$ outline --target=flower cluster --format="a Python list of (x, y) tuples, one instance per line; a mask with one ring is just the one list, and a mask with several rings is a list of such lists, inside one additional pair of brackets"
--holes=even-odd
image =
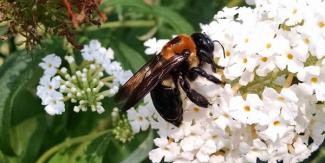
[[(145, 105), (128, 111), (128, 117), (134, 132), (151, 128), (156, 129), (159, 137), (153, 141), (157, 147), (149, 153), (149, 157), (152, 162), (175, 162), (179, 163), (196, 162), (255, 162), (259, 160), (271, 162), (299, 162), (309, 157), (312, 152), (319, 148), (324, 139), (325, 123), (325, 34), (325, 15), (323, 11), (325, 7), (325, 2), (320, 0), (311, 1), (297, 0), (286, 1), (276, 0), (263, 0), (259, 1), (249, 1), (255, 8), (245, 7), (225, 8), (216, 14), (211, 24), (201, 25), (202, 31), (208, 35), (212, 40), (219, 40), (224, 47), (224, 51), (216, 43), (214, 54), (216, 63), (225, 68), (213, 74), (228, 83), (223, 87), (210, 82), (203, 78), (199, 78), (191, 83), (192, 87), (208, 98), (211, 105), (207, 108), (198, 107), (182, 94), (184, 112), (182, 125), (178, 128), (163, 120), (155, 110), (149, 97), (145, 97)], [(157, 40), (155, 38), (145, 42), (147, 54), (154, 54), (159, 52), (166, 40)]]
[(83, 58), (82, 62), (78, 64), (73, 56), (65, 56), (64, 58), (68, 67), (61, 66), (62, 62), (61, 58), (54, 54), (47, 55), (39, 65), (44, 71), (43, 75), (40, 80), (39, 85), (37, 88), (37, 94), (42, 100), (42, 105), (45, 105), (46, 112), (51, 115), (62, 114), (65, 110), (65, 106), (64, 102), (71, 101), (74, 105), (73, 109), (75, 112), (91, 110), (100, 113), (104, 112), (105, 110), (102, 105), (101, 99), (114, 95), (117, 91), (120, 85), (126, 81), (132, 75), (131, 71), (124, 71), (119, 62), (113, 60), (114, 58), (114, 51), (110, 48), (106, 49), (96, 40), (91, 40), (89, 45), (85, 45), (81, 52)]

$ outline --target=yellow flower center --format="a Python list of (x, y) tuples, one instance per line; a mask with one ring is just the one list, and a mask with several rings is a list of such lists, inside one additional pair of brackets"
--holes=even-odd
[(231, 54), (232, 53), (228, 50), (226, 50), (225, 55), (229, 57)]
[(244, 109), (246, 112), (250, 112), (250, 106), (246, 105), (245, 107), (244, 105)]
[(246, 64), (248, 60), (246, 59), (248, 58), (243, 58), (243, 63), (245, 63)]
[(319, 21), (318, 24), (319, 27), (322, 28), (325, 26), (325, 25), (324, 21)]
[(279, 126), (281, 124), (280, 121), (274, 121), (273, 124), (275, 126)]
[(295, 7), (292, 11), (292, 14), (296, 14), (297, 13), (297, 9)]
[(268, 49), (272, 47), (272, 44), (271, 43), (267, 43), (266, 46), (267, 50)]
[(267, 62), (268, 60), (268, 58), (267, 57), (263, 57), (259, 59), (263, 62)]
[(278, 96), (277, 100), (278, 99), (280, 101), (284, 101), (286, 99), (282, 96)]
[(250, 42), (249, 41), (249, 38), (245, 38), (244, 41), (246, 43)]
[(194, 110), (192, 111), (196, 112), (200, 112), (200, 109), (197, 107), (196, 107), (192, 109)]
[(288, 55), (287, 53), (287, 58), (290, 60), (294, 59), (293, 58), (293, 54), (289, 53)]
[(318, 78), (316, 77), (312, 77), (310, 80), (311, 83), (316, 84), (318, 82)]
[(310, 42), (310, 40), (308, 38), (304, 38), (303, 42), (304, 40), (304, 43), (309, 44)]

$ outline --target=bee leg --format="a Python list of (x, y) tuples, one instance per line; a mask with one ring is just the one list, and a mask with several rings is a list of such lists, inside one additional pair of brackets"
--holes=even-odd
[(202, 95), (193, 89), (192, 90), (188, 81), (187, 81), (184, 75), (180, 75), (179, 80), (180, 85), (182, 89), (183, 89), (187, 96), (192, 102), (201, 107), (206, 107), (204, 108), (208, 107), (209, 103), (207, 99)]
[(213, 72), (216, 72), (216, 69), (224, 69), (224, 67), (217, 65), (214, 61), (213, 54), (208, 53), (205, 51), (201, 49), (198, 53), (201, 60), (202, 61), (207, 63), (211, 65), (211, 68)]
[(191, 78), (196, 77), (199, 75), (206, 78), (207, 79), (212, 82), (216, 83), (217, 84), (222, 84), (222, 85), (226, 84), (214, 76), (207, 73), (206, 71), (199, 67), (195, 67), (193, 68), (192, 68), (188, 71), (190, 71), (188, 74)]

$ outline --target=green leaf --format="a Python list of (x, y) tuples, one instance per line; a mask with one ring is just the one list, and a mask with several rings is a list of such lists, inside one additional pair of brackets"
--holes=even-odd
[[(45, 124), (44, 126), (45, 120), (44, 115), (40, 115), (26, 121), (31, 124), (21, 125), (20, 126), (20, 130), (18, 127), (19, 132), (17, 131), (18, 136), (19, 140), (23, 140), (23, 139), (26, 135), (26, 133), (30, 132), (30, 136), (27, 140), (25, 137), (25, 144), (21, 147), (23, 148), (22, 153), (20, 156), (19, 162), (23, 163), (30, 162), (35, 162), (40, 151), (43, 142), (45, 137), (46, 128)], [(31, 127), (26, 126), (27, 125), (33, 125), (33, 130), (31, 130)]]
[(153, 141), (153, 135), (152, 130), (149, 131), (140, 133), (135, 135), (134, 139), (130, 142), (125, 144), (117, 142), (118, 141), (112, 141), (109, 145), (105, 153), (103, 160), (103, 162), (118, 162), (129, 163), (127, 162), (133, 163), (137, 163), (143, 161), (148, 156), (148, 152), (152, 149)]
[(156, 17), (161, 18), (163, 22), (170, 25), (175, 31), (175, 33), (181, 33), (190, 34), (194, 32), (192, 25), (187, 22), (183, 17), (176, 12), (173, 11), (168, 8), (159, 6), (150, 6), (146, 4), (141, 0), (110, 0), (106, 1), (105, 5), (110, 6), (119, 6), (136, 7), (147, 13), (151, 13), (155, 15)]
[[(14, 155), (16, 154), (12, 145), (13, 139), (11, 138), (16, 136), (11, 134), (11, 121), (12, 107), (14, 104), (14, 100), (17, 95), (24, 87), (28, 82), (28, 78), (33, 74), (29, 73), (22, 75), (28, 66), (32, 59), (31, 57), (25, 54), (16, 54), (10, 56), (6, 61), (4, 65), (0, 69), (0, 88), (1, 92), (0, 99), (0, 149), (4, 153), (8, 155)], [(19, 80), (19, 78), (23, 78), (26, 80)]]
[(86, 151), (83, 153), (82, 154), (80, 159), (75, 160), (75, 162), (79, 162), (94, 163), (98, 163), (102, 162), (105, 152), (108, 146), (111, 141), (112, 135), (109, 133), (96, 139), (90, 143), (87, 147)]
[(63, 152), (59, 152), (53, 156), (48, 162), (49, 163), (69, 163), (70, 159), (69, 161), (69, 155), (67, 153)]
[(130, 66), (126, 68), (130, 68), (134, 71), (136, 71), (146, 63), (145, 59), (143, 58), (141, 54), (127, 45), (121, 42), (119, 43), (118, 44), (118, 50), (120, 50), (120, 53), (117, 55), (116, 56), (122, 63), (126, 63)]
[(317, 156), (315, 157), (317, 158), (315, 158), (310, 162), (313, 163), (324, 163), (325, 161), (325, 148), (323, 145), (319, 150), (318, 148), (319, 152)]
[(153, 6), (153, 10), (156, 15), (161, 17), (163, 21), (170, 25), (174, 28), (176, 33), (179, 34), (185, 33), (186, 34), (192, 34), (194, 31), (194, 29), (191, 24), (190, 24), (180, 15), (176, 12), (173, 11), (168, 8), (159, 6), (155, 6), (154, 8)]
[(150, 131), (148, 136), (147, 137), (138, 147), (138, 148), (128, 155), (129, 156), (120, 163), (139, 163), (143, 161), (148, 155), (148, 153), (152, 150), (153, 144), (153, 133), (154, 132)]
[(0, 158), (0, 162), (14, 163), (18, 163), (35, 162), (41, 147), (45, 133), (45, 126), (43, 125), (45, 120), (44, 116), (40, 115), (29, 119), (22, 122), (13, 128), (17, 131), (17, 141), (16, 139), (18, 146), (17, 153), (20, 153), (15, 157), (13, 157), (3, 156), (7, 158)]

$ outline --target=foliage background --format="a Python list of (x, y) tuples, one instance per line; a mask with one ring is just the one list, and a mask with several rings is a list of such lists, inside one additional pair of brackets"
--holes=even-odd
[[(111, 99), (106, 99), (104, 104), (106, 111), (102, 116), (91, 112), (74, 113), (66, 104), (66, 112), (62, 115), (53, 117), (46, 114), (40, 100), (35, 94), (37, 84), (42, 72), (38, 65), (42, 57), (52, 52), (62, 56), (70, 53), (81, 54), (78, 50), (73, 48), (64, 37), (60, 37), (45, 33), (42, 42), (32, 51), (28, 51), (21, 43), (22, 37), (17, 35), (6, 41), (0, 41), (0, 163), (14, 163), (19, 162), (24, 163), (35, 162), (46, 153), (50, 153), (48, 163), (63, 162), (150, 162), (146, 156), (153, 146), (154, 131), (150, 131), (136, 135), (130, 143), (123, 144), (114, 140), (108, 131), (103, 133), (110, 124), (109, 115), (111, 110), (115, 105)], [(80, 44), (86, 44), (92, 39), (97, 39), (106, 47), (110, 46), (114, 49), (116, 59), (122, 63), (124, 68), (135, 71), (150, 58), (144, 54), (143, 41), (153, 36), (160, 38), (169, 38), (175, 34), (185, 33), (190, 34), (196, 31), (200, 31), (199, 24), (211, 22), (214, 14), (225, 6), (231, 7), (245, 5), (244, 1), (236, 0), (231, 1), (225, 0), (184, 0), (180, 1), (170, 0), (104, 0), (99, 8), (109, 19), (99, 27), (92, 25), (83, 25), (75, 30), (75, 40)], [(313, 154), (306, 162), (325, 162), (325, 151), (324, 147)], [(0, 24), (0, 35), (6, 31), (7, 25), (5, 22)]]

